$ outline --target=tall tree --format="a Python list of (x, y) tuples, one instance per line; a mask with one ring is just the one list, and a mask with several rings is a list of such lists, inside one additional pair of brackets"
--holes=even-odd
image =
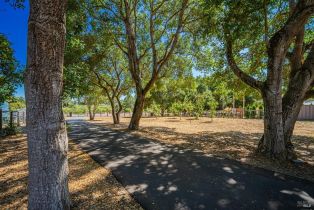
[(149, 91), (165, 69), (166, 64), (174, 53), (179, 41), (180, 34), (182, 33), (184, 26), (188, 22), (189, 18), (187, 10), (192, 8), (189, 0), (172, 1), (162, 0), (154, 1), (152, 0), (148, 1), (138, 0), (134, 1), (126, 0), (120, 1), (116, 0), (112, 1), (103, 1), (99, 0), (95, 8), (100, 8), (97, 14), (97, 18), (105, 22), (110, 22), (113, 27), (112, 34), (113, 32), (115, 42), (128, 59), (129, 71), (135, 85), (136, 95), (136, 99), (131, 120), (128, 129), (135, 130), (139, 128), (139, 124), (143, 111), (146, 96)]
[(25, 88), (27, 112), (27, 134), (28, 144), (29, 176), (28, 188), (29, 192), (29, 209), (70, 209), (70, 201), (68, 187), (68, 161), (67, 157), (68, 147), (68, 143), (66, 130), (62, 107), (61, 97), (63, 82), (63, 68), (65, 40), (65, 22), (66, 0), (49, 0), (45, 1), (35, 0), (30, 0), (30, 12), (28, 26), (28, 37), (27, 68), (25, 76)]
[[(314, 12), (314, 1), (299, 0), (296, 6), (291, 10), (291, 14), (288, 19), (280, 29), (272, 35), (267, 44), (267, 74), (265, 82), (259, 81), (243, 72), (237, 65), (233, 57), (232, 44), (230, 37), (230, 33), (226, 32), (227, 57), (229, 65), (237, 76), (248, 85), (259, 90), (263, 98), (265, 111), (264, 126), (264, 135), (259, 144), (258, 151), (272, 157), (280, 159), (294, 158), (293, 152), (290, 144), (290, 140), (299, 111), (306, 97), (307, 92), (313, 87), (314, 75), (314, 66), (313, 62), (314, 58), (314, 46), (311, 46), (311, 50), (303, 63), (303, 56), (296, 55), (303, 47), (299, 45), (300, 33), (304, 34), (305, 25)], [(298, 58), (291, 60), (291, 70), (288, 88), (283, 98), (282, 83), (283, 85), (283, 65), (289, 49), (294, 41), (298, 43), (296, 43), (292, 54)], [(303, 39), (301, 44), (303, 46)]]
[[(311, 18), (314, 12), (314, 2), (310, 0), (300, 0), (297, 2), (291, 0), (289, 5), (286, 0), (282, 2), (276, 1), (266, 1), (262, 0), (257, 2), (241, 1), (234, 2), (230, 1), (220, 2), (219, 7), (223, 12), (217, 14), (221, 22), (220, 29), (223, 33), (221, 39), (224, 43), (228, 63), (235, 75), (248, 85), (260, 92), (264, 102), (265, 113), (264, 124), (264, 134), (258, 146), (258, 151), (270, 157), (281, 159), (288, 159), (295, 158), (292, 145), (290, 140), (298, 114), (304, 100), (311, 95), (313, 86), (314, 74), (313, 55), (314, 57), (313, 34), (309, 40), (304, 40), (304, 34), (308, 29), (308, 35), (313, 25)], [(250, 65), (239, 64), (239, 57), (251, 60)], [(291, 62), (287, 65), (287, 56)], [(284, 77), (290, 72), (288, 77)]]

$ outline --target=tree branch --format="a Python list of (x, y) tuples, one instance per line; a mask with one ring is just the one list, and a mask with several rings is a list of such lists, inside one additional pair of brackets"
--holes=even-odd
[(182, 0), (182, 6), (180, 11), (179, 12), (178, 23), (176, 31), (172, 38), (169, 42), (165, 50), (164, 56), (158, 61), (158, 71), (160, 71), (160, 70), (164, 64), (168, 61), (171, 55), (172, 55), (177, 43), (179, 38), (179, 33), (180, 35), (183, 25), (183, 19), (184, 13), (188, 3), (188, 0)]
[[(253, 88), (260, 90), (261, 90), (263, 86), (263, 82), (257, 80), (252, 77), (246, 73), (241, 70), (236, 63), (233, 56), (233, 51), (232, 42), (230, 38), (226, 37), (226, 54), (228, 63), (230, 67), (237, 77), (239, 78), (245, 83)], [(228, 36), (227, 34), (226, 36)]]
[(314, 1), (308, 0), (299, 0), (297, 4), (293, 10), (290, 16), (282, 28), (273, 35), (269, 42), (269, 47), (267, 52), (269, 57), (268, 66), (269, 73), (267, 78), (271, 78), (275, 72), (280, 70), (288, 49), (293, 39), (302, 29), (306, 23), (308, 19), (314, 12)]

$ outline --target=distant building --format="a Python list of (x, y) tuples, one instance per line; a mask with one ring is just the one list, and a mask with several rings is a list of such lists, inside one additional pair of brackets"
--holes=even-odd
[(314, 105), (314, 99), (309, 99), (311, 100), (307, 100), (302, 104), (307, 105)]
[(314, 100), (312, 99), (305, 101), (302, 106), (298, 116), (298, 120), (314, 120)]

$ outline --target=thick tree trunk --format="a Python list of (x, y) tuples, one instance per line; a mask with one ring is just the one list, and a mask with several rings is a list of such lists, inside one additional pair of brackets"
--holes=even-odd
[(65, 12), (66, 0), (46, 0), (48, 1), (30, 0), (30, 13), (28, 25), (28, 36), (27, 67), (25, 75), (25, 89), (27, 112), (28, 165), (29, 170), (28, 185), (29, 196), (28, 199), (28, 209), (70, 209), (70, 204), (68, 185), (68, 162), (67, 158), (68, 144), (65, 122), (62, 110), (61, 98), (63, 82), (63, 61), (65, 41)]
[(282, 105), (281, 94), (277, 92), (277, 94), (272, 91), (268, 90), (264, 90), (262, 96), (263, 94), (264, 106), (265, 110), (264, 116), (265, 114), (264, 123), (264, 135), (259, 144), (257, 151), (269, 157), (283, 160), (286, 159), (287, 152), (285, 148), (284, 133), (282, 115)]
[[(293, 133), (294, 127), (297, 120), (298, 115), (301, 107), (303, 103), (303, 101), (302, 101), (295, 110), (289, 110), (291, 111), (286, 110), (284, 110), (284, 113), (285, 117), (283, 118), (284, 126), (284, 137), (285, 145), (287, 153), (287, 159), (292, 160), (297, 158), (297, 157), (294, 151), (294, 147), (291, 140)], [(285, 113), (285, 111), (287, 111), (287, 113)]]
[[(284, 140), (286, 152), (286, 159), (291, 160), (297, 159), (297, 157), (295, 153), (293, 144), (291, 140), (293, 133), (294, 127), (298, 117), (299, 112), (303, 103), (303, 100), (292, 102), (292, 100), (286, 101), (284, 96), (283, 105), (283, 124)], [(263, 135), (259, 143), (258, 150), (261, 150), (264, 139), (264, 135)]]
[(137, 96), (133, 110), (133, 111), (130, 123), (128, 128), (131, 130), (138, 130), (139, 128), (139, 123), (143, 113), (145, 98), (145, 96), (141, 94), (137, 94)]
[[(294, 148), (291, 139), (296, 121), (297, 121), (298, 115), (303, 104), (303, 102), (305, 98), (306, 93), (309, 89), (311, 85), (309, 85), (312, 81), (308, 74), (306, 74), (303, 72), (293, 77), (295, 78), (292, 78), (289, 84), (288, 89), (282, 100), (283, 102), (283, 115), (284, 131), (284, 135), (285, 143), (288, 154), (288, 158), (291, 159), (296, 159), (296, 155), (294, 152)], [(300, 80), (300, 77), (304, 77), (302, 78)]]

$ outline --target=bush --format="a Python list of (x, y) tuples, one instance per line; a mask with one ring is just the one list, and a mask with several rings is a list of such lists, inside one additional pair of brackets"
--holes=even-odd
[(18, 127), (14, 126), (10, 126), (6, 127), (1, 130), (0, 131), (0, 136), (2, 137), (6, 136), (15, 135), (19, 133), (20, 132)]
[(161, 110), (160, 105), (154, 103), (152, 104), (147, 108), (146, 109), (145, 111), (152, 114), (152, 116), (153, 116), (157, 117), (161, 115)]

